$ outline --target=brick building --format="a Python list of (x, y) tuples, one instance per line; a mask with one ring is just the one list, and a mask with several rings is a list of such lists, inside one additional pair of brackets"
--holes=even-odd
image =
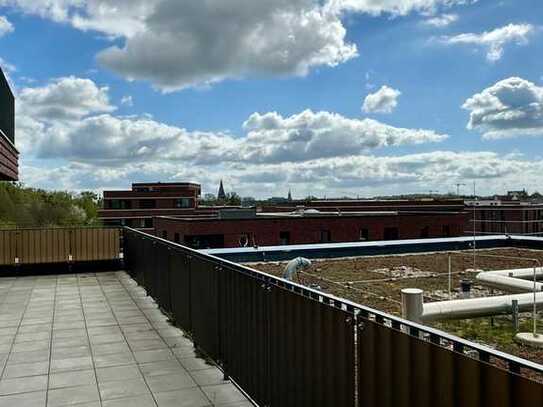
[(223, 211), (214, 216), (174, 217), (163, 216), (155, 218), (155, 232), (157, 236), (196, 248), (225, 248), (256, 245), (260, 246), (344, 242), (366, 240), (386, 240), (462, 236), (466, 219), (465, 212), (408, 212), (386, 211), (348, 212), (325, 212), (314, 209), (299, 210), (292, 212), (261, 213), (251, 210)]
[(153, 231), (153, 216), (174, 216), (194, 214), (201, 191), (200, 185), (193, 183), (134, 183), (131, 190), (111, 191), (104, 191), (103, 202), (103, 208), (99, 212), (99, 217), (105, 225), (127, 226), (143, 230)]
[(543, 204), (511, 200), (504, 201), (500, 200), (483, 200), (481, 201), (466, 201), (467, 218), (466, 229), (466, 234), (473, 234), (474, 230), (472, 225), (475, 225), (475, 233), (479, 235), (492, 234), (513, 234), (522, 235), (543, 236)]
[(4, 74), (0, 67), (0, 181), (18, 181), (18, 152), (15, 146), (15, 127), (14, 123), (15, 105), (15, 100), (12, 92)]

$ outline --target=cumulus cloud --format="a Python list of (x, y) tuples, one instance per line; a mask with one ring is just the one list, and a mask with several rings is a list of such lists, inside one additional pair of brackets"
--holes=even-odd
[(315, 68), (341, 64), (357, 56), (357, 46), (346, 41), (346, 28), (341, 20), (349, 13), (404, 15), (415, 11), (427, 15), (456, 4), (470, 3), (471, 0), (270, 0), (263, 1), (245, 0), (208, 0), (204, 1), (184, 0), (0, 0), (0, 6), (9, 6), (21, 11), (71, 25), (80, 30), (93, 30), (118, 40), (114, 45), (101, 51), (96, 57), (100, 64), (127, 79), (148, 81), (156, 88), (166, 92), (192, 87), (207, 86), (224, 80), (251, 77), (264, 77), (303, 76)]
[[(122, 188), (134, 180), (148, 181), (189, 180), (200, 182), (205, 186), (218, 184), (219, 178), (227, 178), (229, 185), (242, 195), (250, 194), (265, 195), (269, 189), (279, 190), (290, 184), (300, 196), (321, 191), (330, 195), (346, 191), (371, 194), (375, 193), (424, 191), (443, 188), (452, 179), (478, 179), (490, 188), (507, 181), (514, 185), (527, 177), (536, 184), (543, 165), (540, 161), (524, 160), (522, 156), (502, 156), (489, 152), (469, 153), (441, 151), (431, 153), (398, 155), (377, 155), (374, 149), (440, 141), (447, 137), (432, 131), (396, 128), (373, 120), (350, 119), (334, 113), (306, 111), (285, 117), (277, 113), (253, 113), (243, 125), (245, 134), (238, 136), (228, 134), (188, 130), (162, 123), (147, 117), (123, 117), (114, 115), (107, 90), (90, 81), (77, 78), (60, 78), (44, 86), (22, 89), (17, 117), (17, 142), (22, 154), (21, 174), (23, 182), (40, 187), (76, 190), (87, 189)], [(58, 114), (59, 105), (71, 109), (71, 114)], [(81, 86), (60, 86), (66, 83), (77, 83)], [(48, 102), (55, 108), (49, 109)]]
[(240, 147), (239, 153), (242, 160), (249, 162), (269, 162), (304, 161), (318, 158), (347, 156), (364, 152), (376, 148), (418, 144), (443, 141), (448, 137), (430, 130), (397, 128), (369, 119), (360, 120), (347, 118), (335, 113), (306, 111), (285, 118), (275, 112), (263, 114), (255, 113), (244, 123), (244, 129), (248, 132), (246, 140)]
[(58, 79), (43, 87), (31, 88), (26, 88), (22, 89), (18, 96), (23, 115), (30, 116), (35, 119), (47, 122), (53, 122), (61, 120), (77, 120), (82, 118), (91, 114), (115, 111), (115, 107), (109, 103), (108, 87), (98, 87), (92, 80), (77, 78), (72, 76)]
[(123, 47), (114, 46), (103, 51), (98, 56), (98, 61), (104, 66), (131, 80), (148, 80), (163, 91), (173, 91), (192, 86), (205, 85), (228, 79), (250, 76), (262, 76), (306, 75), (311, 68), (324, 65), (334, 66), (357, 56), (356, 46), (345, 42), (346, 31), (337, 15), (328, 11), (315, 0), (270, 0), (263, 2), (240, 0), (226, 2), (219, 0), (196, 2), (189, 0), (164, 0), (159, 2), (153, 12), (146, 20), (146, 29), (127, 39)]
[(457, 21), (458, 19), (458, 15), (456, 14), (451, 14), (443, 13), (445, 14), (438, 15), (431, 17), (428, 18), (423, 21), (423, 24), (429, 26), (433, 27), (442, 28), (447, 26)]
[(0, 37), (1, 37), (5, 35), (14, 31), (14, 27), (10, 21), (4, 16), (0, 16)]
[(534, 33), (535, 27), (530, 24), (509, 24), (503, 27), (481, 33), (465, 33), (453, 36), (445, 36), (441, 37), (441, 42), (450, 45), (462, 44), (479, 46), (487, 49), (486, 57), (488, 61), (493, 62), (500, 60), (503, 55), (505, 46), (511, 43), (519, 45), (523, 45), (527, 43), (530, 35)]
[(362, 110), (367, 113), (391, 113), (396, 107), (398, 103), (398, 99), (401, 94), (399, 90), (383, 85), (377, 92), (367, 95), (364, 101), (363, 105)]
[(246, 134), (239, 138), (229, 134), (187, 130), (179, 127), (166, 125), (144, 116), (121, 117), (110, 114), (116, 108), (109, 103), (108, 87), (99, 87), (92, 80), (70, 77), (58, 79), (42, 87), (31, 87), (22, 89), (19, 95), (19, 106), (17, 119), (19, 139), (23, 146), (32, 148), (32, 154), (40, 158), (60, 158), (88, 162), (111, 162), (113, 166), (131, 161), (162, 160), (182, 160), (198, 164), (212, 163), (218, 161), (237, 163), (257, 163), (303, 161), (320, 158), (345, 156), (384, 147), (391, 147), (443, 141), (447, 136), (428, 130), (398, 128), (372, 120), (350, 119), (335, 113), (306, 111), (286, 118), (276, 113), (252, 114), (243, 125)]
[(538, 86), (531, 82), (517, 77), (511, 77), (498, 82), (492, 86), (471, 97), (463, 104), (463, 108), (470, 111), (470, 119), (467, 128), (481, 131), (485, 139), (493, 139), (526, 135), (543, 136), (543, 87)]

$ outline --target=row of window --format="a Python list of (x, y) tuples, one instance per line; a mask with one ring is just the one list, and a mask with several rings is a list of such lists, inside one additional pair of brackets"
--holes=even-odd
[[(153, 209), (157, 207), (157, 201), (153, 199), (145, 199), (137, 200), (137, 207), (133, 207), (134, 200), (123, 200), (114, 199), (110, 200), (106, 200), (106, 209), (120, 209), (118, 210), (126, 209)], [(189, 208), (193, 207), (193, 198), (180, 198), (173, 201), (173, 208)]]
[[(224, 247), (224, 235), (209, 235), (185, 236), (185, 241), (181, 242), (180, 234), (176, 232), (173, 237), (173, 241), (177, 243), (184, 243), (194, 248), (217, 248)], [(398, 227), (386, 227), (383, 231), (383, 240), (396, 240), (400, 238)], [(257, 244), (252, 234), (246, 234), (244, 233), (239, 235), (239, 247), (245, 247)], [(278, 245), (287, 245), (298, 243), (291, 240), (291, 231), (280, 231)], [(332, 234), (330, 230), (320, 230), (320, 236), (319, 243), (329, 243), (333, 242), (332, 238)], [(362, 241), (370, 241), (370, 235), (369, 229), (364, 228), (359, 230), (359, 239)], [(420, 230), (420, 238), (426, 238), (430, 237), (430, 228), (427, 226)], [(450, 225), (442, 225), (443, 238), (451, 236), (451, 230)], [(169, 239), (170, 237), (167, 231), (163, 230), (160, 235), (164, 239)]]

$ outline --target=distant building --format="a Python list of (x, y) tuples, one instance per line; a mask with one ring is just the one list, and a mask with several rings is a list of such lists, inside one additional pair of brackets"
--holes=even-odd
[(467, 217), (466, 234), (473, 234), (474, 232), (479, 235), (492, 234), (509, 234), (539, 236), (543, 236), (543, 204), (523, 201), (519, 201), (515, 199), (509, 200), (496, 200), (466, 201), (466, 209), (468, 213)]
[(125, 226), (152, 231), (154, 230), (153, 217), (164, 215), (173, 215), (194, 214), (198, 199), (201, 193), (201, 188), (199, 184), (191, 183), (134, 183), (131, 190), (113, 191), (104, 191), (103, 208), (99, 212), (99, 217), (105, 225)]
[(18, 181), (18, 160), (19, 154), (15, 146), (15, 101), (14, 96), (4, 74), (0, 67), (0, 181)]
[(322, 211), (309, 208), (300, 209), (290, 212), (258, 212), (254, 208), (241, 210), (220, 211), (216, 215), (204, 217), (179, 217), (163, 216), (155, 218), (155, 234), (160, 237), (195, 248), (228, 248), (244, 246), (259, 246), (345, 242), (368, 240), (387, 240), (462, 236), (466, 219), (465, 212), (439, 211), (413, 212), (384, 211), (348, 212)]

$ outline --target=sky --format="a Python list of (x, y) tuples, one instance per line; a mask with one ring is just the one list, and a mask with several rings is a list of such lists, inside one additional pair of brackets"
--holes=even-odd
[(286, 196), (290, 188), (294, 198), (391, 195), (435, 191), (441, 193), (456, 192), (457, 183), (466, 194), (475, 186), (478, 194), (491, 194), (526, 188), (530, 192), (543, 190), (543, 4), (538, 0), (205, 0), (0, 0), (0, 65), (8, 77), (16, 97), (16, 145), (20, 152), (20, 181), (29, 186), (57, 190), (83, 190), (126, 189), (133, 182), (201, 182), (204, 193), (215, 193), (222, 178), (226, 191), (254, 197)]

